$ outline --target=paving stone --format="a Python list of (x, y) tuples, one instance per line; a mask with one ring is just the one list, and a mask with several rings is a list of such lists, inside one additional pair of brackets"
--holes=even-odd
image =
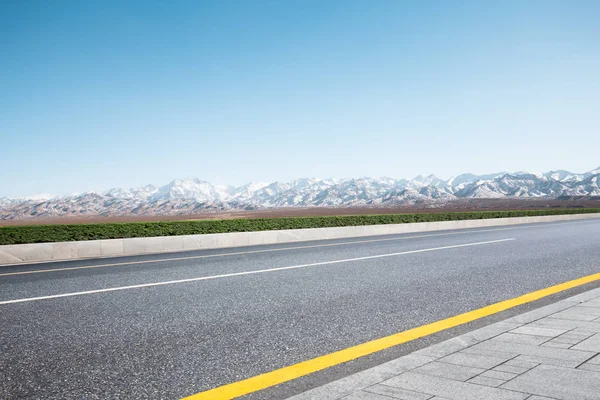
[(504, 341), (518, 343), (524, 343), (536, 345), (539, 345), (549, 340), (549, 337), (543, 336), (532, 335), (520, 334), (509, 332), (497, 336), (493, 339)]
[(507, 361), (505, 358), (492, 357), (476, 354), (466, 353), (460, 352), (448, 356), (441, 359), (439, 361), (446, 363), (464, 366), (471, 367), (486, 369), (490, 369)]
[(421, 366), (428, 363), (436, 360), (435, 358), (413, 354), (410, 354), (388, 362), (387, 362), (376, 367), (372, 368), (372, 370), (376, 370), (378, 374), (386, 374), (397, 375), (401, 373), (406, 372), (413, 369)]
[(524, 360), (515, 358), (506, 362), (504, 365), (513, 366), (528, 369), (528, 370), (538, 365), (539, 363)]
[(385, 385), (377, 384), (364, 389), (363, 391), (382, 395), (397, 399), (406, 400), (429, 400), (432, 396), (428, 394), (421, 393)]
[(563, 400), (581, 400), (598, 399), (600, 391), (600, 373), (581, 370), (564, 368), (546, 365), (540, 365), (504, 384), (501, 388), (529, 393), (542, 396), (549, 396)]
[(507, 381), (487, 377), (479, 376), (477, 376), (467, 382), (474, 384), (487, 386), (492, 387), (497, 387), (505, 383)]
[(581, 335), (585, 334), (587, 336), (586, 338), (591, 336), (597, 333), (598, 332), (591, 332), (587, 331), (582, 328), (575, 328), (575, 329), (567, 333), (577, 334), (581, 334)]
[[(579, 366), (578, 369), (582, 369), (584, 370), (600, 372), (600, 364), (599, 364), (586, 363)], [(599, 390), (600, 392), (600, 387)]]
[(592, 351), (598, 353), (600, 353), (600, 334), (596, 334), (587, 339), (572, 347), (573, 350), (577, 350)]
[(549, 318), (545, 318), (534, 323), (529, 326), (532, 326), (548, 328), (569, 329), (581, 328), (583, 330), (595, 333), (600, 333), (600, 323), (596, 322), (581, 321), (575, 320), (559, 319)]
[(542, 344), (542, 346), (547, 347), (559, 348), (566, 349), (571, 348), (569, 347), (573, 346), (572, 344), (564, 343), (549, 342), (547, 343)]
[[(525, 355), (521, 355), (514, 360), (524, 361), (532, 363), (549, 365), (570, 368), (576, 368), (582, 362), (578, 361), (567, 361), (559, 359), (533, 356)], [(547, 348), (548, 350), (552, 350), (552, 348)]]
[(462, 335), (446, 341), (417, 351), (411, 354), (433, 357), (436, 358), (440, 358), (464, 349), (479, 342), (496, 336), (503, 333), (519, 327), (521, 324), (503, 322), (499, 322)]
[(596, 301), (596, 299), (600, 299), (600, 291), (597, 287), (597, 289), (593, 289), (571, 297), (567, 299), (568, 301), (573, 302), (584, 303), (592, 301)]
[(565, 349), (549, 348), (527, 344), (502, 342), (493, 339), (478, 344), (473, 347), (496, 351), (504, 351), (514, 352), (525, 355), (548, 358), (553, 358), (568, 361), (576, 361), (583, 362), (595, 355), (592, 352), (569, 349)]
[(552, 339), (547, 343), (563, 343), (573, 345), (577, 344), (583, 340), (586, 340), (583, 338), (572, 339), (570, 338), (564, 338), (563, 336), (559, 336), (559, 337)]
[(453, 399), (470, 400), (524, 400), (528, 394), (473, 384), (469, 383), (450, 380), (442, 378), (423, 375), (412, 372), (407, 372), (384, 382), (384, 384), (397, 387), (408, 390), (419, 391), (437, 396)]
[(339, 399), (354, 392), (383, 381), (397, 375), (397, 373), (389, 372), (375, 367), (346, 377), (317, 388), (304, 392), (293, 397), (294, 400), (328, 400)]
[(569, 309), (576, 313), (581, 314), (593, 315), (597, 317), (600, 317), (600, 307), (580, 306), (576, 306)]
[(591, 321), (595, 320), (598, 316), (593, 315), (578, 313), (572, 309), (568, 309), (552, 315), (552, 318), (560, 319), (575, 320), (587, 321)]
[(390, 397), (383, 395), (378, 394), (364, 391), (359, 391), (351, 394), (342, 398), (344, 400), (390, 400)]
[(531, 368), (525, 368), (513, 366), (505, 364), (501, 364), (493, 369), (495, 371), (505, 372), (512, 373), (516, 375), (521, 374), (525, 372)]
[(337, 399), (385, 380), (435, 360), (434, 358), (410, 354), (358, 373), (346, 377), (322, 386), (310, 390), (297, 395), (292, 398), (295, 400), (322, 400)]
[(516, 353), (512, 353), (492, 351), (470, 347), (460, 351), (459, 353), (477, 354), (485, 356), (497, 358), (501, 358), (507, 360), (517, 357), (520, 354)]
[(517, 374), (512, 373), (490, 370), (481, 374), (480, 376), (490, 378), (502, 380), (506, 381), (514, 378)]
[(511, 323), (504, 321), (495, 323), (462, 335), (463, 338), (474, 339), (478, 342), (492, 338), (500, 334), (518, 328), (523, 324)]
[(600, 355), (597, 356), (587, 361), (587, 363), (598, 364), (600, 364)]
[(572, 330), (562, 335), (555, 339), (566, 339), (581, 340), (585, 339), (594, 334), (593, 332), (587, 332), (576, 330)]
[(600, 308), (600, 298), (597, 298), (592, 300), (578, 304), (579, 307), (587, 307), (585, 306), (591, 307)]
[(446, 341), (417, 351), (411, 354), (418, 355), (427, 356), (436, 358), (440, 358), (459, 351), (476, 343), (480, 340), (472, 339), (463, 339), (461, 335), (460, 337), (455, 338)]
[(472, 367), (461, 365), (457, 365), (441, 362), (432, 362), (413, 370), (413, 372), (428, 375), (461, 381), (465, 381), (484, 372), (486, 369)]
[(570, 329), (543, 328), (537, 327), (527, 325), (527, 326), (520, 327), (509, 332), (517, 334), (528, 335), (551, 337), (555, 337), (565, 333)]

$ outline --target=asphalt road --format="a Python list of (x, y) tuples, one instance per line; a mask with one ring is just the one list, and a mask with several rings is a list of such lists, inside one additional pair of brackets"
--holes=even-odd
[[(0, 267), (0, 398), (69, 399), (98, 398), (179, 398), (491, 304), (569, 280), (600, 272), (600, 219), (568, 222), (328, 241), (82, 261)], [(282, 398), (379, 362), (377, 357), (365, 361), (357, 360), (342, 369), (320, 372), (317, 379), (307, 377), (287, 386), (249, 396), (257, 399)], [(94, 290), (119, 289), (88, 293)], [(54, 296), (76, 293), (67, 297)]]

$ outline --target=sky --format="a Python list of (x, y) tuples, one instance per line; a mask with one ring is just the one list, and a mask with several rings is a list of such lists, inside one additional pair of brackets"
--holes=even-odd
[(523, 170), (540, 172), (559, 168), (583, 173), (600, 165), (600, 1), (489, 1), (306, 0), (298, 1), (83, 1), (0, 2), (0, 196), (16, 197), (42, 192), (56, 194), (167, 183), (174, 179), (196, 177), (217, 184), (242, 184), (252, 180), (282, 181), (305, 177), (338, 178), (367, 176), (405, 178), (432, 173), (444, 178), (465, 172), (480, 173)]

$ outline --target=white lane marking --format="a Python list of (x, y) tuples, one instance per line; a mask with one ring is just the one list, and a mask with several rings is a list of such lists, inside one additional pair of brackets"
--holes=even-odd
[[(90, 269), (121, 266), (186, 260), (240, 255), (271, 252), (285, 251), (297, 249), (302, 249), (339, 246), (357, 244), (404, 240), (419, 238), (456, 235), (484, 232), (502, 231), (507, 230), (537, 228), (552, 225), (557, 225), (583, 223), (598, 222), (596, 221), (584, 220), (586, 221), (563, 221), (551, 223), (538, 223), (532, 226), (516, 226), (501, 228), (494, 228), (432, 234), (417, 235), (409, 236), (378, 239), (359, 240), (324, 244), (286, 247), (271, 249), (244, 251), (246, 252), (236, 252), (171, 258), (147, 260), (82, 266), (23, 271), (6, 273), (1, 273), (0, 277), (16, 275), (22, 275), (65, 271), (85, 269)], [(9, 265), (2, 265), (0, 267), (11, 266), (18, 266), (21, 264), (13, 264)], [(49, 262), (41, 262), (37, 264), (48, 263)], [(193, 250), (183, 250), (186, 251), (195, 251)], [(216, 250), (214, 249), (205, 249), (208, 250)], [(70, 260), (63, 260), (68, 262)]]
[(474, 246), (504, 242), (516, 240), (516, 238), (507, 238), (503, 239), (447, 246), (415, 250), (386, 254), (321, 262), (291, 266), (240, 272), (209, 276), (151, 283), (150, 283), (86, 291), (44, 296), (11, 300), (5, 301), (0, 301), (0, 305), (10, 304), (50, 299), (76, 296), (116, 291), (158, 286), (184, 283), (224, 278), (247, 275), (273, 272), (334, 264), (357, 261), (397, 256), (402, 255), (419, 253), (449, 249)]

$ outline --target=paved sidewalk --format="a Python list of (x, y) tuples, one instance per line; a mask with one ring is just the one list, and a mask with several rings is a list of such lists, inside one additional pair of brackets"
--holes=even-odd
[(415, 352), (411, 354), (290, 398), (296, 400), (344, 399), (349, 400), (388, 400), (393, 399), (416, 400), (542, 400), (546, 399), (565, 400), (583, 400), (600, 399), (600, 289), (595, 289), (547, 306), (491, 325)]

